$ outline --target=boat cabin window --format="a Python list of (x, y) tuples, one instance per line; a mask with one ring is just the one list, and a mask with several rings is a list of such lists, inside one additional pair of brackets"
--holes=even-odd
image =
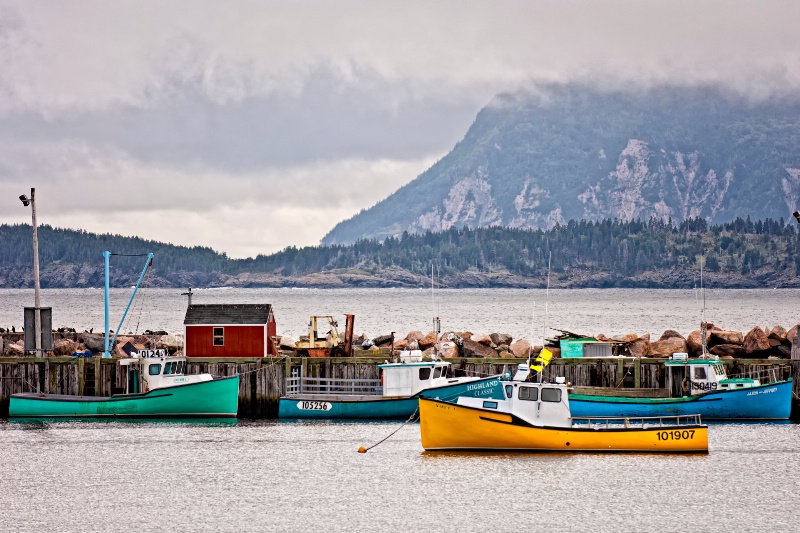
[(213, 327), (213, 346), (224, 346), (224, 327)]
[(719, 364), (715, 365), (713, 365), (713, 367), (714, 371), (717, 376), (726, 376), (725, 371), (723, 365)]
[(693, 375), (694, 379), (707, 379), (706, 368), (704, 367), (696, 367), (694, 368), (693, 369)]
[(425, 381), (429, 379), (430, 379), (431, 373), (431, 368), (429, 367), (421, 367), (419, 370), (419, 380), (421, 381)]
[(555, 388), (542, 388), (541, 397), (542, 401), (547, 402), (561, 402), (561, 389)]
[(171, 362), (166, 362), (168, 363), (165, 363), (163, 375), (171, 375), (173, 372), (173, 366), (177, 363)]
[(513, 389), (512, 385), (506, 385), (505, 388), (505, 393), (507, 398), (511, 398), (513, 393)]
[(524, 400), (537, 401), (538, 399), (538, 388), (534, 387), (519, 387), (518, 397), (520, 400)]
[(159, 364), (150, 364), (148, 368), (148, 371), (149, 375), (153, 376), (160, 375), (161, 371), (161, 365)]
[(434, 370), (434, 379), (442, 377), (442, 376), (444, 369), (443, 367), (435, 367)]
[(483, 405), (484, 408), (497, 409), (498, 403), (495, 401), (485, 401), (484, 400)]

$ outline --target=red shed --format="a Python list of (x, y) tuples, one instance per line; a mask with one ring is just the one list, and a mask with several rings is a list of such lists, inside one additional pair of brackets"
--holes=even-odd
[(276, 325), (271, 305), (267, 304), (208, 304), (204, 305), (188, 305), (184, 321), (185, 333), (185, 355), (189, 357), (261, 357), (277, 354), (273, 342), (276, 333)]

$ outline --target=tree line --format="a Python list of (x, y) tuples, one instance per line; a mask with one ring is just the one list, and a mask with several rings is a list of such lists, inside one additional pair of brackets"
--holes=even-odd
[[(701, 217), (676, 223), (660, 219), (625, 221), (573, 221), (545, 230), (528, 230), (499, 227), (477, 228), (454, 228), (440, 233), (404, 234), (383, 241), (361, 240), (351, 245), (288, 247), (279, 252), (246, 259), (232, 259), (207, 247), (186, 247), (135, 238), (40, 226), (38, 230), (41, 269), (50, 264), (102, 265), (102, 251), (131, 255), (153, 252), (159, 275), (169, 280), (185, 272), (234, 275), (247, 272), (292, 277), (327, 271), (358, 270), (369, 272), (397, 269), (428, 276), (433, 263), (444, 277), (471, 272), (504, 272), (523, 277), (566, 274), (576, 270), (599, 273), (605, 272), (617, 277), (631, 277), (654, 271), (679, 268), (699, 268), (701, 261), (707, 271), (750, 276), (765, 268), (787, 276), (796, 276), (800, 269), (800, 239), (794, 223), (770, 219), (752, 221), (749, 217), (711, 226)], [(0, 225), (0, 268), (32, 268), (31, 225)]]

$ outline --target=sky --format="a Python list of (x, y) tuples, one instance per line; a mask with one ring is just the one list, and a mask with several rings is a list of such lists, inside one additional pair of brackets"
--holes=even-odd
[(478, 112), (499, 92), (530, 90), (543, 83), (579, 81), (609, 88), (718, 83), (758, 100), (800, 90), (800, 1), (679, 0), (366, 1), (60, 1), (0, 0), (0, 224), (31, 223), (31, 211), (17, 199), (35, 186), (38, 224), (131, 236), (188, 246), (205, 246), (238, 258), (274, 253), (288, 246), (315, 246), (333, 226), (384, 199), (446, 155), (464, 135)]

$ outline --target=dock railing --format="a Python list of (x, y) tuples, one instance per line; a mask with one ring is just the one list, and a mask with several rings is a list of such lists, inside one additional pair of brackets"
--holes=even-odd
[(286, 394), (347, 394), (370, 395), (378, 395), (382, 394), (382, 385), (380, 379), (358, 379), (324, 378), (304, 377), (296, 376), (286, 378)]

